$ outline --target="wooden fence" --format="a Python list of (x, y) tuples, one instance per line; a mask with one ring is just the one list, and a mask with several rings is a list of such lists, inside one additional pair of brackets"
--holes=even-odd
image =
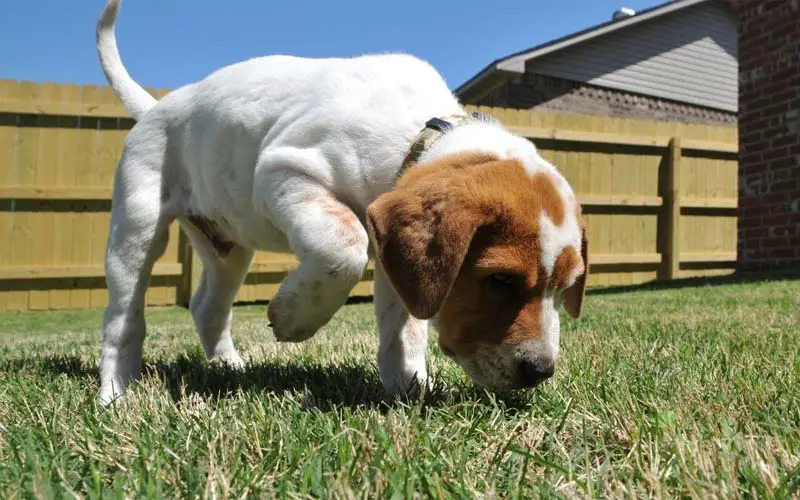
[[(731, 272), (736, 259), (737, 129), (501, 109), (472, 107), (501, 119), (513, 130), (534, 140), (542, 155), (562, 169), (583, 203), (589, 232), (592, 267), (590, 286), (639, 283), (658, 278), (671, 278)], [(107, 234), (112, 178), (125, 136), (134, 123), (108, 87), (44, 84), (0, 80), (0, 306), (0, 310), (51, 309), (102, 307), (106, 302), (103, 272), (103, 257)], [(156, 265), (147, 300), (148, 305), (186, 304), (199, 276), (199, 263), (176, 224), (172, 229), (168, 250)], [(262, 252), (257, 254), (238, 301), (264, 301), (273, 295), (287, 270), (297, 264), (293, 256)], [(371, 295), (371, 273), (369, 269), (353, 295)], [(168, 91), (150, 91), (159, 97)]]

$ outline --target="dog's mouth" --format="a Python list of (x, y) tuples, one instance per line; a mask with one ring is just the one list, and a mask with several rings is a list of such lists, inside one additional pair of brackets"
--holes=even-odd
[(504, 392), (524, 390), (538, 387), (553, 376), (555, 371), (555, 362), (547, 363), (542, 361), (542, 356), (521, 355), (519, 347), (483, 346), (478, 347), (475, 352), (468, 356), (461, 356), (455, 353), (445, 345), (440, 345), (442, 352), (449, 357), (462, 369), (475, 385), (494, 392)]

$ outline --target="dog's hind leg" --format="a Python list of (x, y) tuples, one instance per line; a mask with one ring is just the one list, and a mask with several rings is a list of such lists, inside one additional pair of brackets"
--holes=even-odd
[[(244, 366), (244, 362), (234, 347), (231, 333), (232, 305), (239, 289), (247, 274), (254, 252), (249, 249), (227, 242), (223, 245), (216, 245), (192, 220), (182, 221), (182, 226), (203, 263), (203, 271), (198, 288), (190, 302), (190, 308), (195, 325), (206, 355), (209, 359), (226, 363), (239, 369)], [(198, 224), (206, 224), (201, 219)]]
[(325, 325), (345, 302), (351, 291), (361, 278), (368, 262), (368, 236), (364, 227), (354, 212), (312, 176), (304, 173), (331, 171), (325, 160), (312, 149), (282, 148), (262, 155), (256, 170), (253, 201), (256, 209), (265, 214), (287, 237), (290, 246), (300, 261), (299, 266), (288, 274), (269, 305), (268, 314), (276, 339), (280, 341), (299, 342), (309, 338)]
[(100, 367), (100, 386), (99, 400), (101, 404), (107, 404), (118, 397), (124, 396), (127, 384), (141, 376), (142, 349), (146, 328), (144, 314), (146, 291), (154, 263), (163, 253), (168, 243), (168, 229), (173, 217), (166, 211), (162, 190), (160, 169), (133, 163), (137, 159), (126, 151), (123, 155), (115, 180), (114, 195), (105, 259), (106, 280), (108, 291), (108, 302), (103, 321), (103, 346)]

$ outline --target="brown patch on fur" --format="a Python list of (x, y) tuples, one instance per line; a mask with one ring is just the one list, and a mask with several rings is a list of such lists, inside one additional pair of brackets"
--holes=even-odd
[(527, 340), (536, 340), (542, 337), (543, 294), (548, 282), (538, 277), (544, 276), (544, 270), (538, 267), (538, 248), (530, 252), (526, 261), (534, 263), (524, 271), (515, 271), (517, 278), (509, 283), (499, 282), (478, 265), (473, 264), (471, 257), (465, 262), (457, 281), (439, 313), (440, 329), (439, 342), (446, 346), (458, 356), (469, 357), (481, 345), (515, 344)]
[(464, 182), (472, 177), (466, 175), (473, 167), (497, 159), (484, 154), (455, 155), (443, 161), (432, 162), (409, 170), (401, 178), (396, 189), (380, 196), (367, 210), (367, 225), (379, 257), (393, 286), (414, 316), (424, 319), (430, 318), (439, 308), (454, 282), (475, 232), (485, 216), (477, 205), (470, 203), (469, 186)]
[(557, 258), (554, 265), (553, 271), (550, 277), (550, 286), (555, 289), (560, 289), (565, 287), (568, 283), (576, 268), (583, 267), (576, 249), (572, 246), (565, 247)]
[[(405, 173), (394, 190), (381, 196), (369, 207), (367, 224), (376, 253), (393, 286), (413, 315), (423, 320), (439, 313), (440, 343), (459, 356), (470, 356), (480, 345), (513, 343), (542, 337), (542, 299), (549, 282), (540, 262), (539, 224), (541, 212), (545, 212), (556, 225), (564, 224), (566, 206), (548, 173), (531, 176), (518, 160), (502, 160), (488, 154), (463, 154), (420, 165)], [(493, 275), (503, 273), (512, 277), (507, 283)]]
[(556, 187), (551, 176), (543, 171), (533, 176), (534, 189), (540, 194), (541, 198), (542, 208), (557, 227), (564, 223), (565, 211), (564, 202), (562, 196)]
[(570, 316), (576, 319), (580, 317), (582, 310), (583, 301), (585, 293), (585, 288), (589, 270), (588, 247), (588, 240), (585, 226), (581, 220), (581, 256), (584, 268), (582, 274), (576, 279), (574, 284), (564, 291), (564, 307)]
[(338, 201), (327, 197), (323, 197), (316, 200), (320, 204), (324, 213), (339, 222), (339, 226), (336, 233), (347, 246), (355, 246), (360, 243), (359, 230), (361, 223), (351, 209)]

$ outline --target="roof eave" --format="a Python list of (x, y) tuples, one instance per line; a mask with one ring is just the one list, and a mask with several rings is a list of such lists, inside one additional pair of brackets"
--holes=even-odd
[(496, 60), (456, 89), (455, 94), (460, 96), (486, 78), (498, 72), (520, 74), (524, 73), (527, 61), (581, 42), (672, 12), (678, 11), (691, 6), (706, 2), (711, 0), (676, 0), (646, 12), (602, 25), (594, 29), (590, 29), (573, 36), (567, 36), (563, 40), (546, 44), (537, 48), (521, 52)]
[(481, 71), (455, 89), (454, 93), (458, 96), (460, 96), (482, 82), (487, 78), (499, 73), (510, 73), (519, 74), (524, 73), (524, 64), (522, 65), (522, 69), (518, 71), (513, 69), (510, 69), (505, 66), (501, 67), (501, 61), (496, 61), (486, 67)]
[(711, 0), (676, 0), (653, 10), (602, 25), (595, 29), (588, 30), (575, 36), (568, 37), (559, 42), (548, 44), (540, 48), (527, 51), (501, 59), (494, 63), (500, 69), (510, 68), (517, 69), (521, 67), (523, 72), (527, 61), (585, 41), (615, 31), (673, 12)]

